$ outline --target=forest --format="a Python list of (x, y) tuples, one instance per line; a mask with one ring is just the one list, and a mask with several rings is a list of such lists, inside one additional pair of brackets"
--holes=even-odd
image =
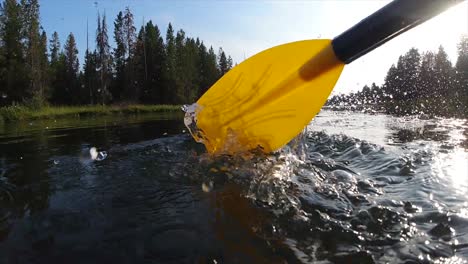
[(374, 82), (370, 87), (366, 84), (361, 91), (345, 95), (336, 95), (328, 99), (327, 105), (332, 107), (346, 109), (382, 111), (389, 114), (402, 115), (420, 115), (454, 117), (468, 117), (468, 36), (462, 36), (457, 46), (457, 61), (453, 66), (443, 47), (439, 46), (437, 52), (429, 51), (421, 53), (418, 49), (412, 48), (399, 58), (396, 64), (392, 65), (388, 71), (383, 84), (378, 87)]
[[(150, 20), (137, 30), (132, 12), (128, 7), (118, 13), (113, 21), (114, 31), (109, 33), (106, 14), (97, 14), (97, 28), (89, 30), (90, 44), (84, 52), (84, 62), (79, 62), (76, 40), (72, 32), (66, 38), (63, 45), (56, 31), (49, 37), (40, 24), (39, 0), (4, 0), (0, 5), (0, 106), (25, 106), (35, 109), (45, 106), (140, 104), (180, 104), (193, 102), (234, 65), (232, 59), (220, 47), (217, 51), (212, 47), (207, 47), (200, 39), (188, 37), (182, 29), (176, 31), (170, 23), (164, 37), (157, 25)], [(441, 116), (468, 117), (468, 36), (463, 36), (458, 44), (458, 58), (453, 66), (442, 46), (436, 51), (421, 52), (414, 47), (399, 57), (397, 63), (391, 66), (382, 85), (364, 86), (362, 90), (356, 93), (332, 96), (326, 104), (330, 106), (357, 109), (365, 108), (397, 115), (422, 114)]]
[[(233, 60), (220, 48), (216, 53), (213, 47), (207, 47), (200, 39), (188, 37), (182, 29), (175, 31), (170, 22), (164, 39), (158, 26), (149, 21), (138, 30), (135, 26), (134, 16), (128, 7), (118, 13), (114, 21), (114, 32), (108, 32), (107, 19), (105, 14), (97, 14), (97, 28), (94, 34), (89, 32), (90, 39), (94, 38), (95, 49), (87, 48), (84, 52), (84, 62), (80, 65), (76, 40), (72, 31), (66, 38), (63, 45), (56, 31), (49, 36), (40, 25), (39, 0), (4, 0), (0, 5), (0, 106), (23, 105), (34, 108), (39, 108), (45, 105), (96, 105), (140, 103), (145, 104), (180, 104), (193, 102), (233, 66)], [(111, 33), (115, 44), (112, 48), (110, 38)]]

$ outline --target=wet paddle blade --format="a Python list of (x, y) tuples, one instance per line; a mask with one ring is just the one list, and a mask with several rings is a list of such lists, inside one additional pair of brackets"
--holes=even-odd
[[(331, 49), (331, 40), (306, 40), (277, 46), (264, 51), (246, 60), (232, 69), (216, 83), (197, 101), (196, 122), (198, 129), (198, 133), (191, 133), (197, 141), (204, 143), (209, 153), (234, 153), (259, 148), (266, 152), (274, 151), (283, 146), (300, 133), (318, 112), (326, 101), (341, 73), (344, 63), (335, 63), (336, 57), (317, 60), (312, 59), (324, 50)], [(330, 63), (326, 60), (335, 60), (332, 65), (325, 66)]]

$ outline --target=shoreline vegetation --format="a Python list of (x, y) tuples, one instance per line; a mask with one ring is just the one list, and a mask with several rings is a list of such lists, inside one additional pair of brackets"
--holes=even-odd
[[(97, 28), (82, 27), (87, 30), (87, 40), (86, 50), (78, 50), (78, 41), (71, 31), (62, 43), (56, 31), (49, 35), (40, 24), (40, 0), (0, 0), (0, 105), (3, 118), (7, 120), (40, 117), (61, 114), (76, 114), (117, 112), (158, 111), (162, 109), (173, 109), (165, 105), (181, 105), (188, 102), (193, 102), (235, 65), (232, 59), (220, 46), (216, 51), (215, 47), (204, 43), (200, 38), (191, 36), (182, 29), (177, 29), (169, 22), (165, 31), (151, 20), (139, 24), (140, 18), (135, 18), (129, 6), (116, 14), (109, 24), (106, 13), (99, 10), (96, 18)], [(116, 107), (116, 105), (136, 105), (139, 107)], [(84, 54), (84, 61), (79, 61), (79, 53)], [(84, 17), (81, 25), (88, 25)]]
[(98, 105), (76, 106), (47, 106), (37, 109), (25, 106), (16, 106), (0, 107), (0, 122), (12, 122), (26, 120), (48, 119), (70, 117), (79, 117), (105, 115), (132, 114), (163, 113), (175, 113), (180, 112), (182, 114), (181, 105), (151, 105), (132, 104), (128, 105)]
[[(105, 13), (97, 12), (97, 29), (87, 30), (87, 38), (95, 40), (94, 45), (86, 46), (83, 63), (79, 61), (77, 41), (71, 31), (62, 46), (57, 31), (51, 34), (49, 39), (40, 22), (40, 0), (0, 0), (0, 122), (27, 119), (52, 118), (62, 116), (175, 111), (183, 103), (194, 102), (235, 65), (231, 57), (220, 46), (217, 53), (211, 45), (205, 45), (202, 39), (189, 36), (183, 29), (176, 30), (169, 22), (164, 35), (162, 28), (150, 21), (137, 26), (135, 17), (129, 7), (117, 13), (112, 21), (113, 27), (108, 27), (108, 20)], [(397, 62), (390, 67), (382, 85), (365, 85), (359, 92), (331, 96), (325, 106), (336, 110), (345, 109), (357, 111), (380, 112), (395, 115), (418, 115), (468, 118), (468, 36), (462, 36), (457, 44), (457, 62), (452, 62), (441, 45), (437, 51), (423, 51), (413, 48), (399, 57)]]

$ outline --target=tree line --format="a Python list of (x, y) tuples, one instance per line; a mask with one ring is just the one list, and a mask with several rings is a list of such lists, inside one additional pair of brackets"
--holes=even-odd
[(233, 66), (233, 61), (220, 47), (217, 53), (212, 47), (207, 47), (201, 40), (190, 37), (181, 29), (176, 32), (170, 22), (164, 39), (158, 26), (149, 21), (137, 31), (134, 21), (134, 16), (128, 7), (118, 13), (114, 21), (113, 35), (115, 47), (110, 44), (106, 15), (97, 15), (97, 27), (95, 37), (95, 49), (86, 49), (82, 68), (78, 58), (78, 50), (74, 33), (69, 33), (62, 47), (57, 31), (53, 33), (49, 42), (46, 33), (40, 24), (39, 0), (4, 0), (0, 5), (0, 106), (16, 104), (25, 104), (39, 107), (45, 104), (69, 105), (127, 103), (166, 104), (192, 103)]
[(443, 47), (439, 46), (437, 52), (429, 51), (421, 53), (416, 48), (412, 48), (398, 59), (397, 63), (392, 65), (388, 71), (382, 86), (378, 86), (373, 83), (370, 87), (366, 84), (360, 92), (344, 95), (338, 95), (331, 97), (328, 101), (328, 105), (349, 107), (360, 109), (364, 107), (385, 111), (386, 113), (399, 115), (418, 114), (424, 114), (436, 116), (468, 117), (468, 36), (462, 36), (457, 46), (458, 57), (456, 62), (453, 66)]

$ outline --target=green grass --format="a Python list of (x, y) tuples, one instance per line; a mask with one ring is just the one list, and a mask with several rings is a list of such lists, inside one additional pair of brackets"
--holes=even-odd
[(104, 106), (100, 105), (90, 106), (48, 106), (37, 109), (32, 109), (25, 106), (16, 106), (0, 107), (0, 121), (10, 122), (11, 121), (37, 119), (47, 119), (63, 117), (75, 117), (99, 115), (124, 114), (155, 113), (159, 113), (176, 112), (181, 111), (181, 107), (178, 105), (134, 105), (126, 105), (124, 106), (120, 105)]

